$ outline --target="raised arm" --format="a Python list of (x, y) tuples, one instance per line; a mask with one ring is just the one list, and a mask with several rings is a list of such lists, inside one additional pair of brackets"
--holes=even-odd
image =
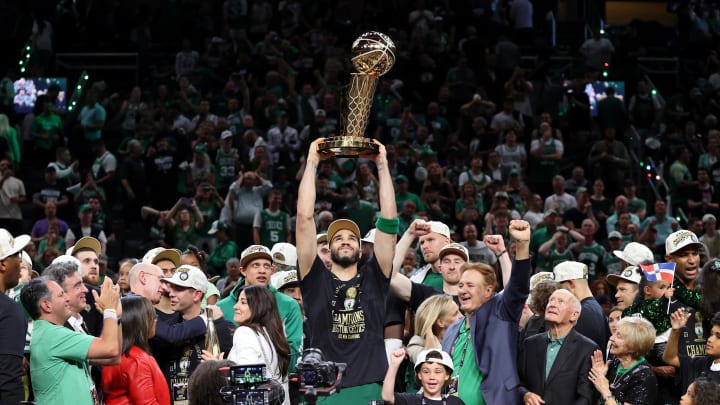
[[(391, 277), (393, 260), (396, 244), (398, 222), (397, 213), (397, 208), (394, 189), (387, 159), (385, 147), (378, 140), (373, 140), (378, 147), (378, 154), (374, 157), (378, 172), (379, 191), (380, 215), (378, 222), (381, 226), (376, 226), (376, 231), (374, 247), (374, 254), (377, 261), (385, 276)], [(385, 222), (394, 223), (394, 232), (388, 232), (393, 225), (381, 225)]]
[(317, 172), (317, 168), (321, 160), (321, 156), (318, 152), (318, 144), (325, 138), (319, 138), (311, 143), (305, 163), (305, 168), (298, 188), (296, 226), (296, 244), (297, 250), (299, 275), (301, 279), (306, 277), (317, 254), (316, 227), (314, 219), (316, 192), (315, 179)]
[(668, 364), (676, 367), (680, 367), (680, 363), (678, 350), (679, 338), (682, 331), (686, 325), (691, 313), (685, 313), (685, 310), (682, 308), (677, 310), (670, 315), (670, 319), (672, 328), (664, 351), (662, 357), (663, 361)]
[(510, 256), (505, 246), (504, 239), (501, 235), (486, 235), (483, 239), (483, 241), (486, 245), (496, 256), (501, 270), (503, 287), (507, 286), (509, 282), (512, 271), (512, 263), (510, 259)]
[(393, 270), (390, 285), (391, 292), (407, 303), (411, 297), (412, 283), (408, 277), (399, 272), (406, 253), (417, 237), (426, 234), (429, 229), (429, 224), (425, 221), (421, 219), (415, 219), (411, 224), (398, 242), (395, 248), (395, 252), (392, 266)]

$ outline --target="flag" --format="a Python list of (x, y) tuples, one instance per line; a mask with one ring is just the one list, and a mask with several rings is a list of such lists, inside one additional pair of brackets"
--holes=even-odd
[(658, 263), (645, 265), (640, 263), (640, 265), (648, 282), (652, 282), (660, 280), (663, 280), (667, 282), (672, 285), (674, 276), (675, 268), (676, 264), (672, 262), (665, 262), (663, 263)]

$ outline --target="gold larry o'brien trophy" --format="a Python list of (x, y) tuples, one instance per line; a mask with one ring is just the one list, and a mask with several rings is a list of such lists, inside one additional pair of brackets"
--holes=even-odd
[(344, 120), (340, 136), (326, 138), (318, 147), (319, 153), (331, 153), (335, 156), (346, 157), (356, 157), (365, 153), (374, 153), (378, 152), (378, 147), (371, 139), (364, 136), (368, 118), (379, 76), (387, 73), (395, 63), (395, 46), (392, 40), (386, 35), (379, 32), (371, 31), (363, 34), (355, 40), (352, 46), (352, 62), (358, 72), (352, 74), (345, 101)]

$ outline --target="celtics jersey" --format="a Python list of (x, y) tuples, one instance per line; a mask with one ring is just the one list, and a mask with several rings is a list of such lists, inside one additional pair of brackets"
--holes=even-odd
[(222, 149), (218, 149), (215, 157), (216, 177), (216, 187), (219, 189), (223, 189), (228, 187), (234, 181), (236, 173), (236, 165), (238, 153), (237, 148), (232, 148), (229, 152), (224, 152)]
[(557, 265), (564, 262), (569, 261), (574, 261), (575, 257), (570, 249), (567, 249), (563, 252), (559, 252), (557, 249), (553, 248), (548, 259), (550, 271)]
[(263, 209), (260, 213), (261, 222), (260, 233), (261, 244), (270, 247), (279, 242), (286, 242), (286, 238), (288, 230), (288, 213), (281, 211), (274, 215)]
[(589, 280), (592, 281), (597, 278), (597, 273), (604, 270), (604, 261), (607, 254), (603, 246), (593, 241), (592, 245), (583, 245), (582, 249), (578, 255), (577, 261), (584, 263), (588, 266), (588, 270)]

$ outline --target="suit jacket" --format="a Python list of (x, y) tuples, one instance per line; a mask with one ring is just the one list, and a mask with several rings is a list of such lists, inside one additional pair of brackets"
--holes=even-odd
[(590, 405), (594, 395), (594, 389), (588, 378), (588, 374), (591, 368), (591, 355), (598, 347), (593, 341), (572, 329), (567, 336), (559, 351), (546, 380), (545, 371), (547, 355), (548, 337), (547, 332), (537, 334), (526, 339), (520, 350), (518, 365), (521, 382), (520, 392), (523, 396), (528, 392), (532, 392), (542, 397), (546, 405)]
[[(529, 292), (530, 259), (514, 261), (510, 279), (506, 288), (483, 305), (470, 317), (470, 331), (472, 338), (476, 364), (483, 377), (480, 389), (487, 405), (517, 404), (520, 399), (518, 388), (520, 384), (516, 362), (517, 354), (518, 325), (524, 304)], [(465, 319), (463, 318), (453, 324), (447, 329), (443, 339), (443, 350), (449, 353), (459, 333), (460, 328)]]

